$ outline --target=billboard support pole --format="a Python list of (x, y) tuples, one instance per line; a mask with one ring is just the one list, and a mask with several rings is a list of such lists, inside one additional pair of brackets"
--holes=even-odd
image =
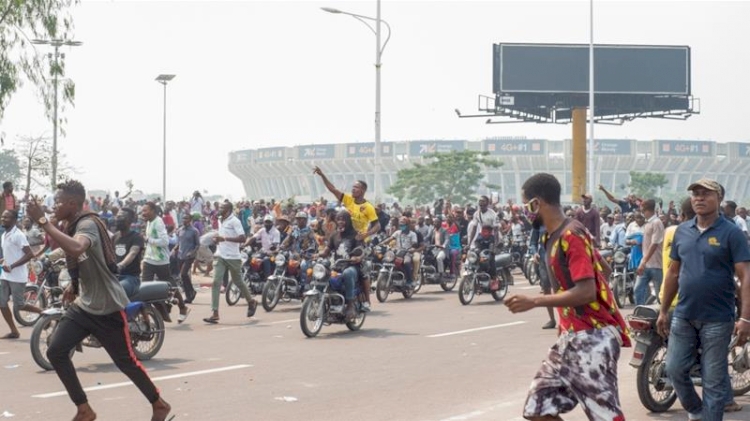
[(595, 175), (594, 152), (594, 121), (595, 117), (594, 78), (594, 32), (593, 28), (594, 20), (594, 4), (593, 0), (590, 0), (590, 32), (589, 55), (589, 134), (588, 155), (589, 163), (588, 167), (589, 183), (586, 190), (592, 194), (595, 188)]
[(571, 145), (572, 167), (572, 191), (571, 189), (572, 201), (580, 201), (581, 195), (585, 193), (586, 183), (586, 118), (587, 108), (576, 108), (572, 110), (572, 138)]

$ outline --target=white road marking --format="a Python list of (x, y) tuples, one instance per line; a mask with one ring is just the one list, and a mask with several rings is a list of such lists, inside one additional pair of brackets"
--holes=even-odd
[[(183, 373), (151, 378), (154, 382), (158, 381), (175, 379), (215, 373), (252, 367), (253, 365), (245, 364), (231, 366)], [(121, 382), (119, 383), (107, 384), (84, 388), (84, 391), (88, 392), (123, 387), (128, 386), (132, 386), (133, 382)], [(34, 395), (31, 396), (34, 398), (50, 398), (63, 396), (67, 396), (67, 391), (56, 392)]]
[(295, 318), (297, 319), (293, 319), (278, 321), (268, 323), (270, 324), (278, 324), (294, 322), (299, 320), (299, 318)]
[(503, 324), (488, 326), (457, 331), (445, 333), (429, 335), (426, 337), (433, 338), (449, 336), (472, 332), (485, 330), (506, 327), (518, 325), (528, 323), (525, 321), (518, 321), (516, 322), (512, 322)]
[(0, 355), (5, 355), (10, 354), (10, 352), (0, 352)]
[(531, 286), (515, 287), (512, 289), (517, 290), (525, 290), (540, 289), (541, 287), (537, 285), (538, 286)]
[[(496, 411), (503, 408), (518, 406), (520, 408), (522, 408), (525, 400), (514, 400), (512, 401), (508, 401), (502, 402), (492, 406), (485, 408), (481, 410), (477, 410), (467, 413), (449, 417), (441, 420), (442, 421), (464, 421), (484, 415), (486, 415), (490, 412)], [(514, 418), (508, 421), (523, 420), (520, 416), (519, 418)]]

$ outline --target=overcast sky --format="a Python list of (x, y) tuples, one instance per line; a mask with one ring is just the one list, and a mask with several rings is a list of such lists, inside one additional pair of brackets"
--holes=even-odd
[[(153, 80), (160, 72), (178, 75), (167, 87), (168, 198), (182, 198), (197, 189), (238, 198), (245, 196), (240, 181), (227, 171), (227, 154), (232, 150), (317, 143), (371, 142), (374, 138), (374, 73), (375, 37), (363, 24), (348, 16), (325, 13), (319, 7), (330, 7), (375, 17), (376, 1), (83, 1), (74, 8), (75, 38), (85, 44), (66, 49), (67, 76), (76, 81), (76, 107), (66, 109), (67, 135), (59, 141), (60, 149), (82, 172), (78, 175), (88, 189), (125, 190), (125, 180), (132, 179), (137, 189), (158, 193), (162, 187), (162, 87)], [(522, 136), (552, 139), (570, 138), (571, 126), (526, 124), (486, 125), (483, 119), (457, 119), (454, 108), (468, 114), (476, 112), (478, 95), (492, 93), (492, 44), (502, 42), (589, 43), (589, 1), (386, 1), (382, 2), (382, 15), (394, 32), (382, 58), (382, 140), (445, 139), (477, 140), (491, 136)], [(597, 138), (667, 139), (707, 139), (721, 141), (750, 141), (745, 105), (750, 95), (748, 48), (750, 1), (610, 1), (596, 0), (595, 5), (595, 43), (689, 45), (692, 50), (692, 93), (701, 100), (701, 114), (684, 121), (640, 120), (616, 126), (597, 126)], [(17, 136), (51, 134), (52, 130), (32, 87), (27, 86), (12, 99), (0, 129), (10, 141)]]

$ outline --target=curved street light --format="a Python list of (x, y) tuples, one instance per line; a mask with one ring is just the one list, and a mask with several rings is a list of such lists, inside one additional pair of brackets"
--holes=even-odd
[[(380, 0), (377, 0), (377, 13), (375, 18), (343, 11), (334, 8), (326, 7), (321, 8), (323, 11), (334, 14), (342, 14), (350, 16), (365, 24), (376, 36), (376, 61), (375, 65), (376, 69), (375, 120), (375, 144), (374, 167), (375, 171), (374, 178), (375, 182), (373, 187), (375, 199), (382, 199), (381, 194), (380, 160), (381, 156), (381, 69), (382, 63), (381, 58), (391, 36), (391, 27), (386, 21), (381, 19), (380, 14)], [(387, 27), (388, 33), (385, 42), (381, 45), (381, 30), (380, 25), (381, 21)], [(375, 28), (367, 21), (375, 21)]]

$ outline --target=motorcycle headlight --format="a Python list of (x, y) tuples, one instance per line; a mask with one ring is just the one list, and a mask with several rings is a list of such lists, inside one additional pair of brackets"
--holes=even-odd
[(383, 258), (383, 261), (386, 262), (393, 262), (395, 259), (395, 253), (391, 250), (390, 250), (386, 252)]
[(477, 262), (478, 258), (478, 257), (477, 253), (472, 251), (467, 254), (467, 260), (468, 262), (473, 264)]
[(614, 262), (620, 264), (624, 263), (626, 260), (626, 254), (621, 251), (616, 251), (613, 258)]
[(30, 267), (31, 269), (35, 275), (39, 275), (42, 271), (43, 270), (43, 266), (42, 262), (38, 261), (34, 261), (30, 263)]
[(59, 286), (63, 288), (64, 289), (70, 284), (71, 280), (70, 276), (66, 268), (60, 271), (60, 272), (58, 280)]
[(283, 266), (286, 262), (286, 257), (282, 254), (277, 254), (275, 260), (275, 264), (278, 266)]
[(318, 263), (313, 268), (313, 278), (317, 280), (319, 280), (324, 278), (326, 273), (326, 269), (322, 264)]

